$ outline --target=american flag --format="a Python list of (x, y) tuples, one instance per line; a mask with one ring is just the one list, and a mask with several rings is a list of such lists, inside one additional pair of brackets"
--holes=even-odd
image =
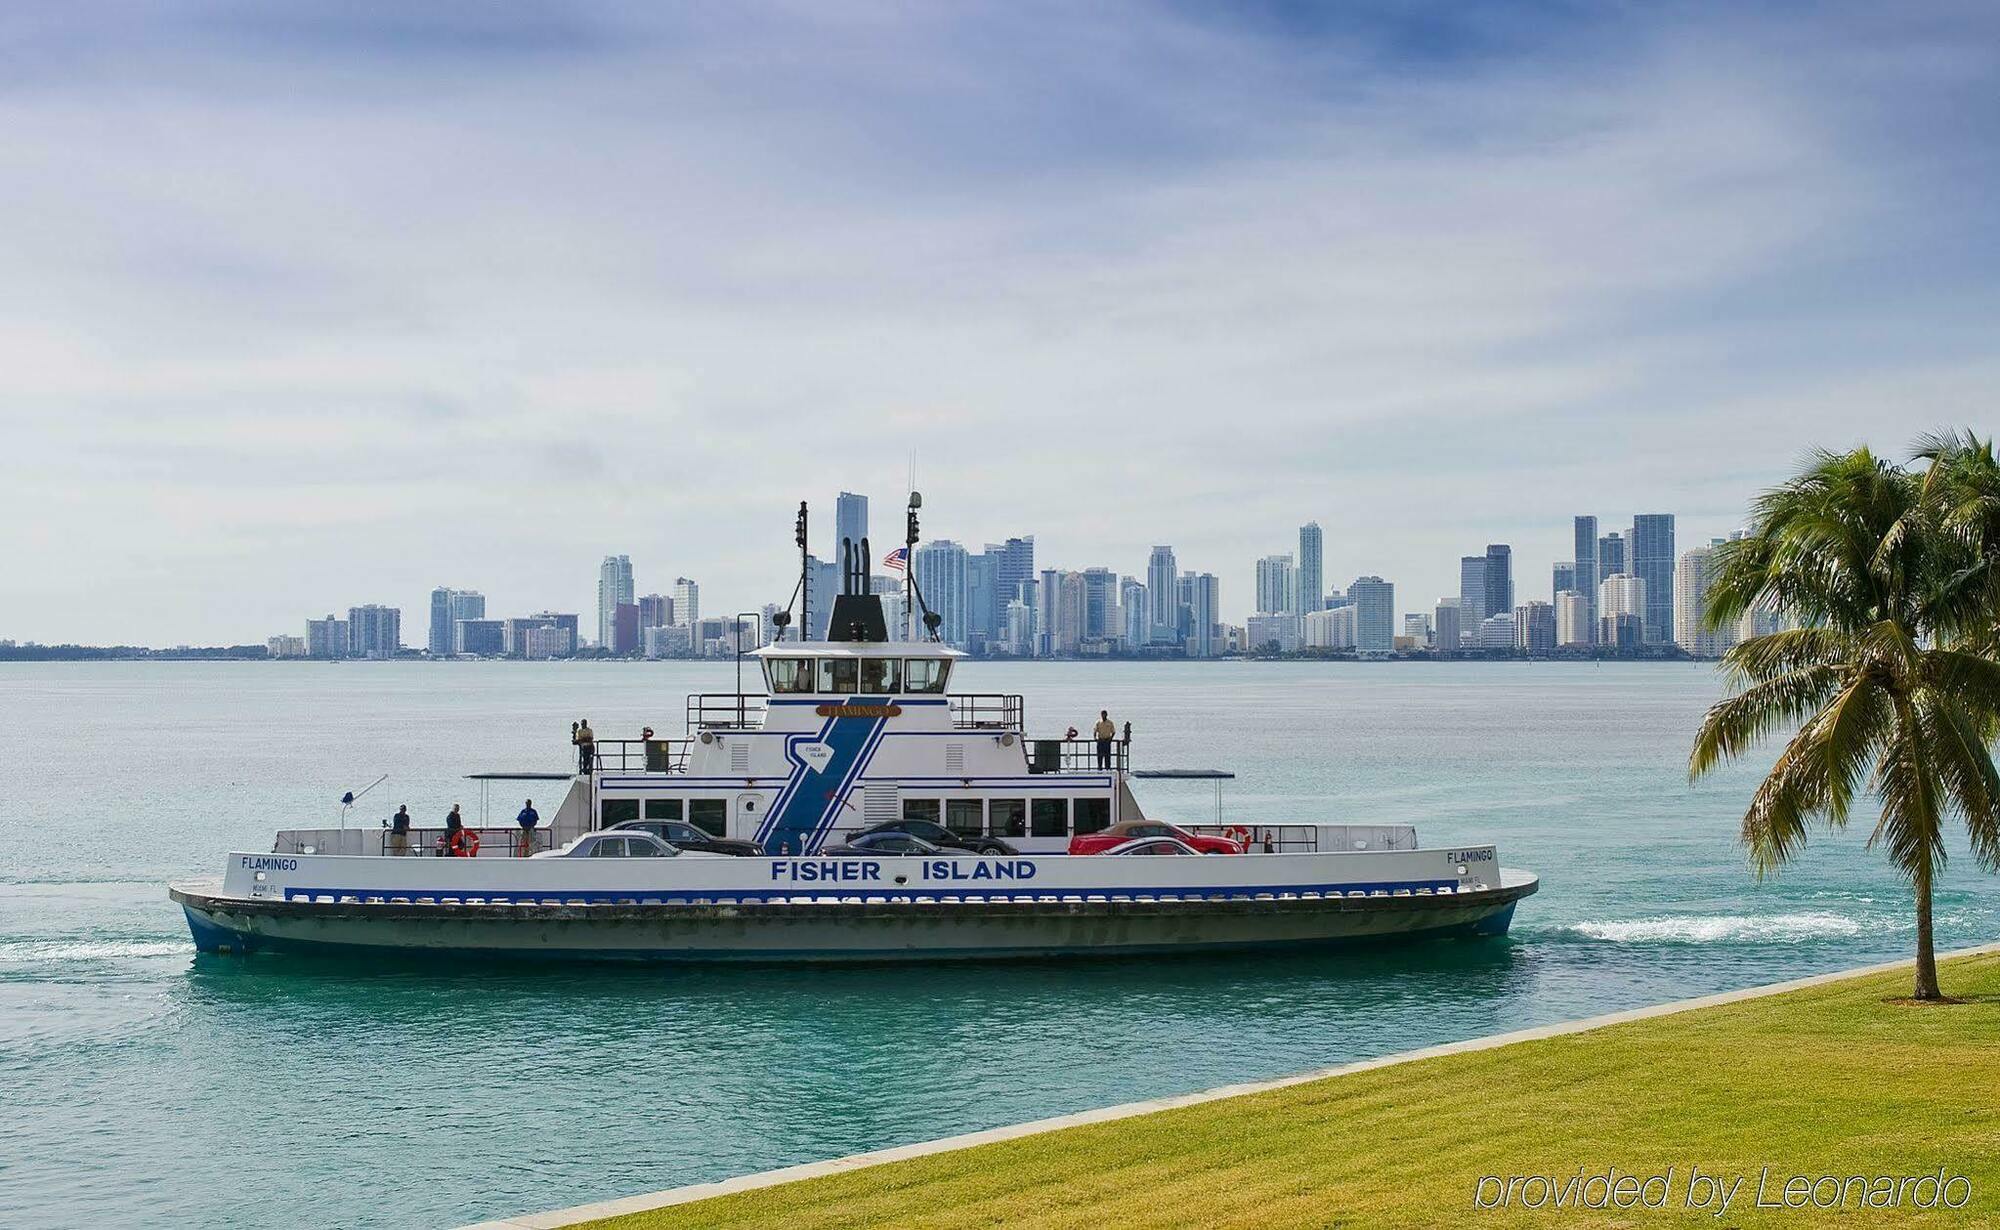
[(907, 565), (907, 548), (899, 546), (885, 555), (881, 562), (883, 568), (892, 571), (904, 571)]

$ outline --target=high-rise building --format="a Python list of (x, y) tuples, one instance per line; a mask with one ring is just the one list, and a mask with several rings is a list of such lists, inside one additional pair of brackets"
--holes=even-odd
[(968, 631), (967, 610), (969, 601), (967, 560), (968, 554), (964, 546), (954, 541), (939, 539), (918, 547), (912, 565), (916, 571), (916, 587), (924, 602), (942, 621), (938, 632), (945, 644), (956, 648), (966, 648)]
[(1403, 637), (1409, 641), (1412, 649), (1429, 647), (1431, 633), (1430, 616), (1421, 612), (1409, 612), (1404, 615), (1403, 628)]
[(1481, 622), (1475, 644), (1482, 650), (1508, 650), (1514, 648), (1516, 643), (1515, 620), (1511, 612), (1490, 615)]
[(1316, 521), (1300, 526), (1296, 585), (1297, 610), (1302, 613), (1318, 609), (1323, 605), (1325, 593), (1323, 573), (1323, 541), (1321, 528)]
[(598, 587), (598, 644), (605, 649), (611, 649), (615, 638), (616, 609), (619, 603), (633, 603), (635, 595), (632, 567), (628, 555), (607, 555), (601, 563)]
[(1675, 518), (1673, 514), (1639, 514), (1634, 517), (1628, 548), (1631, 556), (1628, 571), (1642, 580), (1646, 586), (1645, 637), (1648, 643), (1666, 643), (1674, 640), (1674, 573), (1676, 565)]
[(1598, 539), (1597, 548), (1598, 570), (1597, 581), (1599, 585), (1610, 576), (1629, 573), (1626, 550), (1627, 544), (1620, 534), (1615, 531)]
[(1086, 637), (1087, 603), (1086, 583), (1082, 573), (1065, 571), (1060, 573), (1056, 588), (1057, 595), (1053, 638), (1054, 652), (1060, 655), (1072, 655), (1077, 653)]
[(1511, 562), (1511, 546), (1504, 544), (1489, 544), (1486, 550), (1486, 564), (1484, 572), (1485, 592), (1484, 609), (1488, 615), (1499, 613), (1512, 613), (1515, 604)]
[(1623, 649), (1635, 648), (1645, 643), (1644, 623), (1646, 606), (1644, 581), (1623, 572), (1612, 574), (1600, 584), (1598, 603), (1598, 644)]
[(1691, 548), (1681, 555), (1676, 572), (1674, 598), (1674, 641), (1692, 656), (1706, 658), (1719, 657), (1736, 641), (1736, 625), (1710, 630), (1705, 624), (1708, 589), (1715, 577), (1716, 555), (1715, 549), (1723, 544), (1724, 539), (1713, 539), (1709, 545)]
[(1557, 645), (1557, 622), (1553, 604), (1538, 600), (1531, 600), (1515, 608), (1514, 614), (1516, 647), (1530, 653), (1551, 652)]
[(1250, 650), (1257, 653), (1276, 652), (1282, 653), (1293, 652), (1300, 648), (1302, 622), (1299, 616), (1286, 610), (1277, 612), (1253, 614), (1247, 619), (1246, 627)]
[(1301, 622), (1301, 637), (1304, 648), (1337, 650), (1355, 648), (1357, 607), (1351, 605), (1326, 608), (1305, 614)]
[(347, 638), (347, 656), (362, 658), (390, 658), (400, 652), (400, 609), (375, 604), (349, 608), (346, 624)]
[(1215, 656), (1223, 651), (1220, 623), (1219, 579), (1214, 573), (1190, 571), (1181, 575), (1176, 587), (1176, 610), (1185, 614), (1186, 633), (1183, 641), (1185, 655), (1191, 658), (1205, 658)]
[(1062, 571), (1043, 568), (1035, 585), (1036, 627), (1037, 644), (1035, 651), (1038, 656), (1047, 656), (1056, 653), (1055, 642), (1057, 609), (1061, 599)]
[(1574, 591), (1576, 587), (1576, 565), (1572, 562), (1564, 561), (1554, 563), (1552, 570), (1551, 600), (1564, 591)]
[(1394, 585), (1377, 576), (1365, 576), (1356, 579), (1347, 589), (1347, 595), (1352, 600), (1355, 613), (1355, 645), (1357, 653), (1363, 655), (1388, 655), (1394, 649)]
[(1293, 558), (1289, 553), (1264, 557), (1256, 561), (1256, 610), (1261, 613), (1297, 613), (1297, 577)]
[[(836, 497), (835, 538), (833, 545), (832, 557), (837, 563), (843, 559), (840, 548), (843, 541), (851, 541), (857, 551), (869, 534), (869, 521), (868, 500), (866, 496), (843, 491)], [(872, 561), (863, 561), (863, 571), (867, 572), (872, 566)], [(874, 545), (870, 543), (871, 555)]]
[(1164, 545), (1154, 545), (1149, 556), (1146, 579), (1149, 603), (1150, 642), (1156, 645), (1171, 645), (1177, 642), (1179, 625), (1178, 580), (1177, 562), (1172, 547)]
[(274, 659), (291, 659), (307, 657), (307, 643), (305, 637), (281, 634), (267, 638), (266, 648), (268, 656)]
[(429, 655), (441, 657), (455, 652), (455, 624), (462, 620), (485, 619), (486, 605), (483, 593), (440, 587), (431, 592), (427, 646)]
[(507, 620), (479, 618), (455, 620), (451, 653), (455, 654), (491, 657), (507, 653)]
[(576, 652), (576, 626), (573, 622), (566, 626), (555, 624), (536, 624), (525, 630), (519, 651), (521, 656), (531, 659), (540, 659), (569, 657)]
[(1461, 623), (1463, 612), (1462, 602), (1441, 598), (1434, 609), (1432, 642), (1434, 653), (1446, 656), (1456, 654), (1462, 646), (1463, 632)]
[(1008, 602), (1005, 613), (1005, 631), (1001, 642), (1007, 653), (1014, 656), (1029, 656), (1033, 654), (1035, 621), (1034, 610), (1030, 603), (1020, 598)]
[(984, 552), (996, 558), (994, 581), (1002, 605), (1024, 595), (1022, 587), (1035, 581), (1035, 541), (1033, 535), (1009, 538), (1002, 544), (986, 544)]
[(1119, 604), (1121, 615), (1120, 636), (1126, 650), (1139, 650), (1147, 643), (1150, 615), (1150, 608), (1145, 585), (1135, 577), (1121, 578)]
[(1602, 578), (1599, 572), (1598, 545), (1598, 525), (1596, 516), (1579, 516), (1574, 518), (1574, 575), (1572, 588), (1583, 597), (1586, 608), (1585, 624), (1586, 636), (1594, 638), (1595, 620), (1595, 600), (1597, 587)]
[(1486, 575), (1488, 557), (1484, 555), (1461, 557), (1460, 607), (1464, 608), (1460, 626), (1468, 638), (1476, 638), (1477, 630), (1489, 613), (1486, 605), (1488, 590)]
[(975, 653), (983, 653), (998, 637), (1004, 601), (998, 590), (997, 579), (999, 558), (990, 548), (977, 554), (967, 553), (967, 581), (968, 603), (967, 615), (969, 648)]
[(1589, 647), (1594, 641), (1589, 624), (1591, 608), (1578, 590), (1565, 590), (1555, 595), (1556, 641), (1558, 647), (1567, 648)]
[(639, 652), (642, 648), (640, 614), (640, 608), (636, 602), (619, 602), (614, 610), (613, 635), (605, 647), (612, 653), (621, 655)]
[(672, 604), (671, 613), (674, 624), (684, 626), (692, 626), (700, 621), (699, 585), (694, 581), (684, 577), (677, 577), (673, 583), (671, 597)]
[(642, 596), (637, 601), (639, 625), (642, 630), (647, 628), (669, 626), (675, 623), (673, 602), (671, 598), (656, 593)]
[(1118, 575), (1108, 568), (1099, 566), (1084, 569), (1082, 573), (1085, 587), (1085, 611), (1083, 639), (1094, 641), (1108, 641), (1122, 635), (1122, 628), (1111, 622), (1117, 601)]

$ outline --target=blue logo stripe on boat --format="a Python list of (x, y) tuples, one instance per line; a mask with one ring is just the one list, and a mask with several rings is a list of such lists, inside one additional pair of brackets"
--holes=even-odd
[(816, 733), (809, 735), (790, 735), (785, 738), (785, 752), (793, 767), (784, 786), (752, 838), (761, 846), (765, 845), (774, 828), (787, 809), (811, 767), (797, 752), (797, 747), (803, 743), (825, 741), (836, 719), (828, 718)]
[(795, 772), (759, 834), (759, 842), (767, 853), (787, 852), (798, 854), (810, 852), (844, 803), (846, 793), (879, 742), (879, 736), (887, 723), (886, 717), (837, 716), (830, 718), (818, 737), (832, 752), (824, 767), (814, 767), (788, 745), (795, 762)]

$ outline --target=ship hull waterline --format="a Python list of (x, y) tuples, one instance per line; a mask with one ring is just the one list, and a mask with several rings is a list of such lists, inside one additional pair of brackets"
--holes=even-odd
[(198, 950), (234, 954), (268, 953), (617, 962), (855, 962), (1100, 957), (1331, 947), (1505, 935), (1516, 903), (1539, 888), (1534, 876), (1511, 877), (1502, 887), (1438, 895), (1163, 901), (960, 901), (720, 902), (708, 904), (405, 904), (238, 898), (190, 887), (174, 887), (170, 896), (184, 907)]

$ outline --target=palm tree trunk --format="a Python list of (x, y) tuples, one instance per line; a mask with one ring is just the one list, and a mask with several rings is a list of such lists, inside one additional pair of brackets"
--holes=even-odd
[(1941, 999), (1936, 967), (1933, 939), (1931, 874), (1928, 865), (1919, 865), (1915, 880), (1917, 944), (1914, 998), (1920, 1001)]

